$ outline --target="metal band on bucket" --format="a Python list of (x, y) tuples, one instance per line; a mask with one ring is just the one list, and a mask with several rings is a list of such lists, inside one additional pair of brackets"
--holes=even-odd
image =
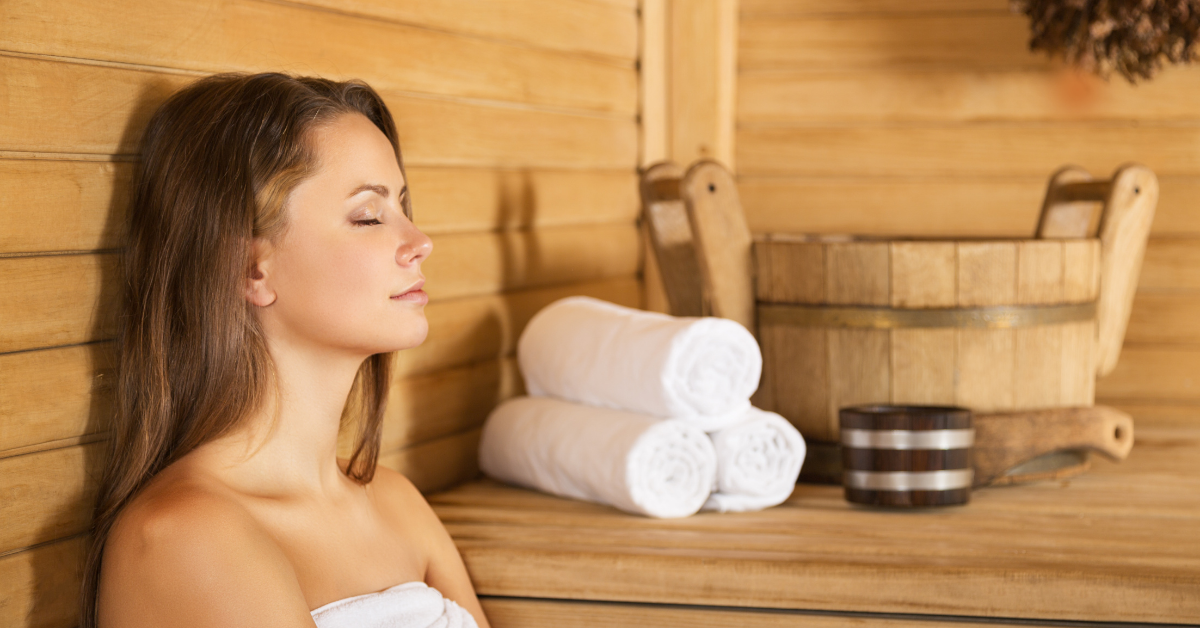
[(798, 326), (889, 329), (896, 328), (969, 328), (1004, 329), (1087, 321), (1096, 319), (1097, 303), (1093, 302), (1058, 305), (1002, 306), (975, 308), (906, 309), (857, 306), (828, 306), (760, 303), (757, 307), (759, 323), (794, 325)]
[(846, 487), (867, 490), (900, 491), (943, 491), (970, 487), (973, 480), (973, 469), (956, 469), (950, 470), (915, 472), (877, 472), (848, 470), (844, 470), (844, 482)]
[(919, 430), (883, 430), (841, 429), (841, 442), (843, 446), (864, 449), (921, 450), (951, 450), (971, 447), (974, 442), (974, 429)]

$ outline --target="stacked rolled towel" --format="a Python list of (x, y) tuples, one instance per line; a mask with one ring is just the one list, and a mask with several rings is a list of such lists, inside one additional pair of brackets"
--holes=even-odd
[(704, 504), (703, 509), (723, 512), (757, 510), (780, 504), (790, 496), (795, 486), (806, 452), (806, 444), (796, 428), (780, 415), (755, 408), (751, 408), (740, 423), (711, 434), (718, 461), (716, 489)]
[(683, 517), (700, 510), (736, 511), (760, 509), (781, 503), (792, 493), (806, 450), (801, 436), (782, 416), (752, 408), (748, 397), (756, 390), (761, 373), (761, 353), (753, 336), (737, 322), (714, 318), (681, 318), (632, 309), (585, 297), (572, 297), (552, 303), (531, 319), (518, 343), (518, 359), (530, 396), (510, 400), (497, 407), (484, 425), (480, 448), (480, 469), (496, 479), (564, 496), (608, 504), (629, 512), (659, 517)]
[(608, 504), (628, 512), (657, 517), (681, 517), (695, 513), (706, 501), (716, 478), (717, 460), (713, 444), (704, 432), (688, 424), (613, 409), (586, 406), (544, 397), (519, 397), (504, 402), (493, 411), (482, 431), (479, 467), (490, 476), (503, 481), (563, 496)]
[(755, 339), (744, 327), (733, 321), (715, 318), (683, 318), (632, 309), (587, 297), (569, 297), (549, 305), (532, 318), (518, 342), (518, 359), (528, 392), (535, 396), (549, 396), (590, 405), (613, 408), (686, 421), (708, 432), (736, 423), (750, 406), (749, 398), (758, 387), (762, 366), (761, 354)]

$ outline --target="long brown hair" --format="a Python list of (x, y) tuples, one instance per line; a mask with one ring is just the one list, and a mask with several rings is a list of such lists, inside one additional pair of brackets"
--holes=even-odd
[[(266, 400), (272, 380), (272, 367), (265, 340), (243, 289), (253, 261), (253, 239), (278, 240), (287, 228), (285, 198), (317, 166), (309, 139), (312, 129), (344, 113), (360, 113), (372, 121), (392, 144), (402, 171), (403, 165), (393, 118), (379, 95), (366, 84), (272, 74), (221, 74), (202, 79), (177, 92), (157, 110), (143, 136), (124, 260), (123, 308), (117, 350), (114, 427), (108, 463), (100, 483), (83, 581), (81, 627), (96, 628), (99, 575), (106, 539), (121, 509), (160, 471), (204, 443), (233, 430)], [(378, 459), (383, 412), (388, 390), (391, 354), (376, 354), (360, 367), (342, 419), (358, 423), (357, 437), (347, 475), (364, 484), (372, 479)], [(406, 196), (404, 212), (411, 217)]]

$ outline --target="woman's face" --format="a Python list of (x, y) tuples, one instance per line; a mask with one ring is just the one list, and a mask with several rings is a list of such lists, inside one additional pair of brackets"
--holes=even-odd
[(429, 298), (422, 289), (421, 263), (431, 254), (431, 240), (415, 227), (403, 213), (402, 199), (407, 193), (406, 183), (388, 139), (365, 116), (347, 113), (316, 129), (311, 138), (318, 162), (316, 173), (295, 187), (284, 206), (288, 228), (276, 244), (256, 243), (260, 260), (249, 291), (269, 339), (339, 350), (362, 356), (414, 347), (424, 340), (428, 328), (423, 309)]

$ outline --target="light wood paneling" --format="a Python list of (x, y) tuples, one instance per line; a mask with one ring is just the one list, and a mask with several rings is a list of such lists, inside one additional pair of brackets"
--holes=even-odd
[(1097, 400), (1102, 403), (1129, 401), (1191, 402), (1200, 401), (1200, 347), (1193, 345), (1173, 345), (1128, 345), (1123, 348), (1120, 360), (1112, 373), (1097, 382), (1096, 391)]
[(931, 70), (897, 69), (837, 72), (822, 68), (809, 71), (770, 71), (742, 73), (738, 86), (738, 120), (744, 124), (809, 121), (820, 123), (856, 121), (860, 122), (1041, 121), (1120, 120), (1194, 121), (1197, 115), (1192, 104), (1200, 98), (1200, 73), (1191, 68), (1168, 68), (1153, 80), (1135, 86), (1118, 77), (1107, 82), (1090, 75), (1061, 70)]
[(76, 625), (84, 543), (80, 536), (0, 558), (0, 625), (33, 628), (69, 628)]
[[(746, 175), (739, 178), (739, 190), (750, 228), (755, 233), (846, 233), (870, 235), (907, 235), (945, 237), (1033, 237), (1049, 174), (1042, 176), (998, 176), (956, 175), (952, 177), (870, 177), (852, 176), (810, 177), (790, 176), (770, 177)], [(1200, 218), (1195, 199), (1200, 198), (1200, 177), (1185, 176), (1160, 176), (1160, 199), (1152, 228), (1152, 236), (1200, 236)], [(1096, 176), (1107, 176), (1111, 172), (1099, 171)]]
[(105, 390), (106, 382), (112, 379), (112, 347), (109, 342), (47, 350), (0, 354), (0, 457), (8, 451), (100, 432), (106, 429), (111, 409), (109, 391)]
[(450, 32), (473, 35), (489, 39), (526, 43), (535, 47), (608, 56), (627, 61), (635, 60), (638, 51), (637, 42), (638, 20), (634, 6), (591, 1), (523, 0), (481, 3), (473, 0), (419, 0), (400, 3), (383, 0), (292, 0), (300, 4), (324, 7), (336, 12), (359, 15)]
[(0, 7), (0, 38), (8, 51), (176, 68), (198, 72), (279, 70), (338, 78), (360, 77), (378, 88), (491, 99), (628, 114), (636, 111), (637, 86), (635, 68), (592, 59), (353, 16), (289, 4), (240, 0), (193, 2), (186, 0), (123, 0), (118, 11), (104, 4), (80, 0), (48, 4), (34, 0), (13, 0)]
[(406, 476), (424, 493), (445, 489), (477, 477), (479, 473), (477, 455), (481, 431), (477, 429), (381, 455), (379, 464), (398, 471)]
[(1175, 343), (1200, 345), (1200, 292), (1171, 294), (1143, 291), (1136, 295), (1125, 338), (1127, 344), (1168, 344)]
[(0, 353), (44, 347), (75, 344), (112, 337), (118, 282), (117, 256), (113, 254), (81, 255), (25, 257), (0, 259), (0, 293), (6, 296), (0, 300)]
[(1046, 124), (814, 126), (748, 127), (739, 131), (737, 160), (743, 174), (841, 175), (848, 172), (874, 176), (937, 176), (951, 178), (963, 175), (1009, 176), (1013, 175), (1047, 176), (1064, 164), (1075, 163), (1103, 177), (1122, 163), (1136, 160), (1165, 175), (1194, 175), (1200, 172), (1200, 126), (1141, 123)]
[(0, 519), (5, 523), (0, 528), (0, 555), (22, 548), (54, 540), (83, 531), (89, 520), (95, 496), (96, 480), (102, 466), (107, 444), (102, 441), (86, 445), (70, 447), (0, 459)]
[[(631, 169), (637, 164), (637, 127), (634, 119), (515, 107), (497, 107), (455, 99), (421, 97), (384, 88), (380, 89), (396, 121), (407, 165), (466, 166)], [(0, 127), (4, 138), (0, 150), (54, 153), (130, 154), (136, 151), (142, 128), (156, 106), (175, 90), (193, 80), (194, 76), (0, 55), (0, 69), (6, 77), (6, 97), (0, 100)], [(62, 119), (86, 121), (78, 125), (63, 125)]]
[[(407, 168), (418, 227), (427, 233), (438, 234), (623, 222), (634, 223), (639, 209), (635, 173), (629, 171), (445, 168)], [(0, 254), (108, 249), (123, 246), (123, 222), (130, 200), (129, 186), (134, 164), (127, 161), (85, 161), (6, 159), (0, 160)], [(53, 215), (53, 229), (46, 226)]]
[(1138, 290), (1150, 292), (1175, 292), (1200, 290), (1200, 239), (1155, 239), (1148, 243)]
[(948, 13), (940, 13), (793, 18), (745, 15), (740, 24), (739, 67), (743, 70), (778, 69), (854, 69), (910, 67), (1009, 68), (1047, 66), (1045, 59), (1027, 52), (1028, 21), (1021, 16), (1005, 13)]
[(843, 0), (833, 3), (822, 0), (740, 0), (741, 14), (743, 18), (815, 15), (856, 15), (878, 13), (910, 13), (979, 11), (1006, 12), (1009, 8), (1004, 0)]

